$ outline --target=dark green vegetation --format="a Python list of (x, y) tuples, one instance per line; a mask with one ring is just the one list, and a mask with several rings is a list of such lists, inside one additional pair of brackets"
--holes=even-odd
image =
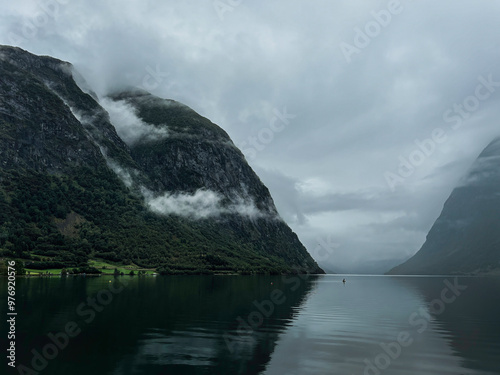
[(500, 138), (497, 138), (486, 147), (476, 160), (471, 169), (459, 186), (455, 188), (446, 202), (441, 213), (428, 234), (426, 241), (420, 250), (414, 256), (404, 263), (392, 269), (388, 274), (500, 274)]
[[(0, 258), (0, 276), (8, 276), (12, 271), (12, 267), (15, 271), (15, 275), (24, 275), (26, 272), (24, 267), (24, 263), (22, 260), (18, 259), (6, 259)], [(13, 268), (10, 263), (11, 261), (15, 261)], [(8, 268), (11, 267), (10, 269)]]
[[(287, 268), (285, 261), (252, 247), (251, 232), (245, 238), (224, 227), (231, 223), (218, 223), (211, 220), (193, 221), (172, 216), (164, 217), (149, 212), (138, 198), (132, 195), (111, 171), (105, 169), (101, 171), (77, 170), (73, 176), (52, 176), (35, 172), (0, 171), (0, 246), (3, 250), (3, 255), (26, 259), (26, 267), (39, 269), (85, 267), (89, 258), (98, 258), (113, 261), (123, 260), (125, 264), (132, 262), (143, 267), (160, 267), (160, 271), (171, 273), (206, 273), (231, 270), (239, 272), (285, 272)], [(49, 256), (50, 261), (36, 256)], [(71, 217), (82, 218), (72, 222)], [(67, 227), (58, 226), (60, 222)]]
[[(185, 106), (177, 105), (165, 110), (165, 101), (144, 93), (147, 102), (141, 101), (140, 115), (154, 126), (162, 121), (172, 124), (171, 130), (181, 136), (168, 141), (140, 143), (130, 150), (118, 136), (106, 113), (90, 95), (81, 91), (72, 78), (71, 65), (48, 57), (38, 57), (16, 48), (0, 46), (0, 256), (22, 258), (27, 269), (76, 269), (89, 273), (100, 271), (88, 262), (95, 259), (141, 268), (154, 269), (166, 274), (259, 273), (322, 272), (290, 228), (278, 218), (269, 192), (248, 165), (223, 130)], [(195, 191), (200, 188), (214, 189), (228, 202), (238, 193), (245, 184), (245, 192), (266, 215), (252, 218), (232, 213), (199, 220), (173, 215), (160, 215), (150, 212), (140, 191), (144, 187), (157, 194)], [(133, 182), (128, 188), (113, 170), (132, 172)]]

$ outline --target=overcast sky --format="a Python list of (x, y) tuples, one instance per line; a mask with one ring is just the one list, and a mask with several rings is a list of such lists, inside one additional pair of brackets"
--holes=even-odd
[(488, 0), (460, 1), (347, 1), (318, 0), (313, 2), (293, 0), (149, 1), (66, 0), (12, 1), (0, 0), (0, 44), (16, 45), (37, 54), (45, 54), (72, 62), (99, 95), (122, 85), (141, 86), (159, 96), (183, 102), (227, 131), (272, 193), (280, 213), (322, 266), (340, 271), (358, 271), (371, 264), (374, 271), (412, 256), (420, 247), (449, 194), (487, 143), (500, 133), (500, 62), (500, 2)]

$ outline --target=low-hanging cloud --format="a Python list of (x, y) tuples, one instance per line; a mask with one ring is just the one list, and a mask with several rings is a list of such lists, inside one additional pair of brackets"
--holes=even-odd
[[(373, 14), (387, 7), (387, 2), (348, 1), (340, 2), (321, 0), (308, 4), (306, 13), (302, 1), (246, 2), (220, 19), (211, 2), (183, 1), (173, 7), (169, 2), (129, 0), (125, 6), (110, 2), (66, 2), (59, 7), (58, 17), (35, 29), (26, 27), (42, 9), (38, 1), (5, 2), (0, 18), (0, 43), (17, 45), (34, 53), (54, 56), (73, 63), (98, 95), (103, 96), (125, 86), (142, 87), (158, 96), (180, 101), (221, 126), (237, 144), (256, 134), (272, 120), (272, 108), (284, 106), (297, 116), (286, 132), (281, 132), (250, 162), (270, 189), (280, 212), (311, 251), (328, 235), (345, 250), (340, 258), (347, 264), (354, 264), (361, 259), (371, 262), (385, 257), (400, 258), (418, 250), (447, 197), (487, 143), (498, 134), (500, 91), (496, 90), (477, 111), (466, 113), (470, 116), (457, 131), (449, 132), (449, 137), (394, 193), (388, 189), (383, 173), (398, 166), (400, 155), (405, 156), (415, 150), (415, 141), (429, 137), (434, 129), (447, 127), (442, 114), (473, 94), (479, 76), (492, 76), (494, 82), (500, 82), (500, 45), (498, 39), (500, 2), (482, 0), (474, 2), (439, 1), (401, 1), (405, 9), (347, 64), (340, 47), (344, 41), (353, 45), (357, 27), (363, 31)], [(316, 193), (298, 188), (311, 181), (321, 181), (321, 188)], [(402, 210), (407, 215), (385, 222), (377, 216)], [(374, 222), (366, 224), (366, 217)]]
[(128, 145), (130, 146), (139, 141), (147, 142), (160, 140), (168, 137), (169, 133), (166, 125), (159, 127), (146, 123), (137, 116), (135, 108), (124, 100), (118, 100), (116, 101), (109, 98), (104, 98), (100, 100), (100, 104), (106, 109), (109, 114), (111, 123), (112, 123), (121, 139)]
[(109, 157), (107, 157), (106, 153), (101, 147), (101, 153), (105, 156), (107, 163), (107, 164), (120, 179), (128, 188), (132, 188), (134, 184), (134, 179), (132, 175), (126, 168), (122, 168), (118, 163), (114, 161), (109, 159)]
[[(106, 148), (89, 131), (89, 136), (99, 148), (108, 166), (128, 188), (140, 191), (148, 208), (153, 212), (163, 215), (176, 215), (196, 220), (217, 217), (226, 214), (235, 214), (252, 219), (268, 217), (273, 216), (258, 209), (253, 198), (248, 193), (248, 189), (243, 187), (243, 191), (233, 191), (229, 203), (225, 202), (225, 197), (218, 193), (207, 189), (199, 189), (193, 194), (185, 192), (171, 192), (155, 193), (139, 183), (136, 177), (139, 172), (122, 166), (116, 161), (109, 157)], [(129, 145), (139, 140), (156, 140), (169, 135), (165, 133), (154, 132), (162, 130), (145, 123), (137, 117), (132, 107), (124, 101), (114, 101), (106, 97), (101, 103), (110, 113), (111, 120), (120, 136)], [(86, 129), (95, 128), (92, 117), (81, 113), (76, 109), (67, 104), (74, 116)]]
[(160, 214), (173, 214), (183, 216), (192, 217), (198, 219), (203, 219), (218, 215), (221, 209), (221, 199), (215, 192), (206, 190), (197, 190), (194, 194), (168, 193), (154, 197), (151, 193), (144, 191), (143, 194), (145, 196), (148, 207), (154, 212)]
[(491, 183), (497, 183), (500, 178), (500, 173), (498, 170), (498, 166), (500, 163), (500, 156), (488, 156), (486, 157), (481, 157), (477, 159), (467, 175), (460, 180), (459, 186), (464, 187), (474, 185), (479, 183), (484, 184), (488, 181)]
[(256, 207), (252, 199), (248, 197), (239, 197), (228, 204), (224, 202), (224, 197), (220, 194), (211, 190), (199, 189), (195, 193), (171, 192), (156, 195), (143, 187), (142, 193), (150, 210), (158, 214), (167, 215), (176, 215), (193, 219), (204, 219), (218, 217), (224, 214), (236, 214), (253, 219), (259, 218), (267, 216)]

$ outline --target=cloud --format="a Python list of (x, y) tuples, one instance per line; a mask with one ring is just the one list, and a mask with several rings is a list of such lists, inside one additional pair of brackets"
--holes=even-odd
[[(171, 192), (155, 193), (140, 184), (136, 178), (140, 172), (122, 166), (116, 161), (109, 157), (106, 147), (102, 145), (101, 139), (94, 134), (97, 130), (94, 116), (81, 112), (66, 103), (75, 117), (87, 130), (91, 138), (99, 148), (108, 166), (120, 179), (127, 187), (141, 192), (148, 208), (153, 212), (164, 215), (176, 215), (197, 220), (210, 218), (228, 214), (234, 214), (253, 219), (261, 218), (278, 219), (275, 215), (263, 212), (257, 208), (254, 200), (248, 192), (248, 187), (242, 184), (239, 191), (235, 190), (229, 193), (230, 198), (226, 198), (222, 195), (211, 190), (199, 189), (193, 194), (181, 192)], [(132, 106), (124, 101), (115, 101), (105, 98), (99, 102), (108, 112), (118, 134), (127, 144), (131, 145), (138, 141), (152, 141), (161, 139), (168, 136), (166, 128), (158, 128), (144, 122), (137, 117)]]
[(201, 189), (192, 194), (179, 192), (168, 192), (161, 194), (155, 194), (143, 187), (142, 192), (147, 205), (153, 212), (164, 215), (176, 215), (186, 217), (193, 219), (205, 219), (214, 217), (218, 217), (225, 214), (236, 214), (252, 219), (269, 217), (258, 209), (252, 199), (248, 198), (239, 197), (229, 204), (224, 202), (224, 197), (213, 191)]
[[(222, 127), (237, 145), (247, 141), (269, 126), (273, 116), (272, 109), (285, 107), (296, 116), (284, 130), (276, 134), (250, 162), (269, 187), (281, 214), (312, 252), (319, 239), (331, 234), (340, 238), (344, 263), (355, 264), (359, 259), (372, 260), (389, 257), (403, 257), (419, 248), (448, 195), (487, 143), (499, 133), (500, 93), (498, 89), (455, 131), (443, 119), (443, 113), (473, 94), (480, 75), (500, 81), (499, 2), (483, 0), (473, 2), (439, 1), (401, 1), (404, 9), (347, 64), (340, 47), (342, 42), (353, 44), (356, 28), (362, 28), (373, 19), (372, 13), (387, 8), (387, 1), (362, 1), (336, 2), (320, 0), (304, 5), (304, 1), (243, 2), (220, 19), (211, 2), (184, 1), (172, 6), (169, 2), (132, 0), (125, 2), (109, 1), (61, 2), (56, 17), (51, 16), (30, 35), (24, 35), (24, 26), (43, 10), (40, 2), (3, 2), (0, 18), (0, 43), (12, 44), (11, 33), (18, 34), (18, 45), (35, 53), (50, 55), (72, 62), (100, 97), (119, 87), (147, 85), (155, 95), (180, 101)], [(427, 139), (438, 126), (446, 131), (449, 139), (437, 148), (393, 194), (388, 188), (383, 173), (397, 169), (400, 156), (407, 157), (415, 148), (415, 140)], [(336, 224), (349, 223), (344, 234), (323, 224), (322, 220)], [(384, 222), (389, 212), (404, 212), (405, 216)], [(123, 123), (133, 122), (130, 116)]]
[(500, 177), (499, 167), (500, 163), (500, 156), (483, 156), (478, 158), (470, 169), (469, 173), (460, 180), (459, 185), (462, 186), (469, 186), (477, 184), (479, 182), (483, 185), (487, 182), (491, 184), (498, 184)]
[(127, 169), (122, 167), (116, 162), (110, 159), (104, 149), (101, 146), (101, 152), (105, 158), (108, 166), (109, 166), (122, 181), (128, 188), (132, 188), (134, 185), (134, 179), (131, 173)]
[(166, 215), (172, 214), (189, 217), (197, 219), (204, 219), (219, 215), (221, 211), (221, 197), (213, 191), (199, 190), (194, 193), (195, 194), (168, 193), (155, 197), (149, 192), (143, 192), (148, 206), (153, 212)]
[(101, 98), (100, 103), (106, 110), (109, 114), (111, 123), (112, 123), (121, 139), (128, 145), (131, 146), (139, 141), (146, 142), (157, 141), (165, 138), (169, 136), (169, 132), (166, 124), (159, 127), (144, 122), (137, 116), (135, 108), (124, 100), (113, 100), (109, 98)]
[[(405, 187), (395, 193), (383, 188), (367, 188), (357, 191), (337, 192), (334, 185), (330, 185), (324, 180), (315, 179), (302, 181), (283, 175), (280, 171), (260, 169), (256, 170), (266, 185), (272, 190), (281, 192), (274, 198), (278, 210), (285, 220), (300, 237), (304, 244), (317, 259), (321, 266), (338, 272), (382, 272), (396, 265), (416, 252), (422, 244), (433, 222), (438, 216), (449, 191), (441, 188), (434, 192), (436, 185), (433, 179), (430, 183), (420, 185), (417, 195), (410, 187)], [(370, 271), (370, 261), (374, 268)]]

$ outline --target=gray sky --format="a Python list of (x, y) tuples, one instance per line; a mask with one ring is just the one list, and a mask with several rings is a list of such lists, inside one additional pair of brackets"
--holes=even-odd
[(202, 1), (90, 1), (48, 0), (15, 2), (0, 0), (0, 43), (19, 46), (33, 53), (51, 55), (73, 63), (93, 88), (101, 95), (120, 85), (141, 86), (159, 96), (181, 101), (222, 127), (247, 156), (249, 162), (270, 189), (282, 217), (289, 223), (321, 266), (343, 271), (379, 270), (412, 255), (419, 249), (451, 190), (487, 143), (499, 134), (500, 66), (500, 2), (487, 0), (395, 1), (262, 1), (238, 0)]

